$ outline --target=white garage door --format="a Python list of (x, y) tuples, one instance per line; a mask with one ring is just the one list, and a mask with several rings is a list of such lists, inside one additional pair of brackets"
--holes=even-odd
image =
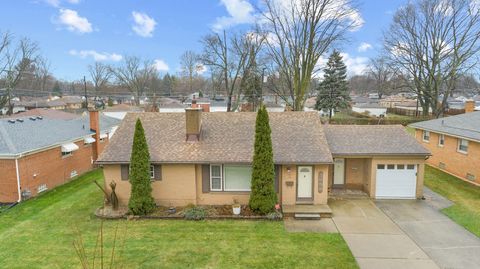
[(376, 199), (414, 199), (416, 196), (416, 181), (417, 165), (409, 164), (377, 164), (376, 181)]

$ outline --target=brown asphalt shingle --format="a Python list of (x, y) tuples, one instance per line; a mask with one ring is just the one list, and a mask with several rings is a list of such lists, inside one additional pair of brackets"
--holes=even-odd
[(327, 125), (324, 129), (331, 152), (335, 155), (426, 155), (431, 155), (430, 152), (417, 142), (414, 137), (407, 133), (404, 127), (400, 125)]
[[(202, 133), (200, 142), (185, 142), (185, 113), (158, 113), (152, 112), (150, 113), (128, 113), (98, 160), (98, 163), (128, 163), (130, 158), (134, 127), (136, 119), (140, 118), (144, 127), (151, 157), (151, 161), (157, 163), (251, 163), (253, 156), (253, 149), (256, 114), (247, 112), (237, 113), (218, 112), (212, 113), (202, 113)], [(332, 163), (331, 155), (320, 120), (316, 112), (284, 112), (284, 113), (269, 113), (275, 164), (303, 164)]]

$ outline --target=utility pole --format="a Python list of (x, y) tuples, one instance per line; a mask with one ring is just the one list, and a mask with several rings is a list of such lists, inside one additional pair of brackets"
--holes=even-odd
[(84, 85), (84, 93), (85, 103), (84, 105), (87, 110), (88, 108), (88, 98), (87, 94), (86, 79), (84, 75), (83, 79)]

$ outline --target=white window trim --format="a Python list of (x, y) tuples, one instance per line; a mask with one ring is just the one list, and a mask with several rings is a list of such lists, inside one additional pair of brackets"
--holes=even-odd
[[(468, 144), (469, 141), (465, 139), (458, 138), (457, 147), (457, 152), (459, 152), (463, 154), (468, 154), (468, 150), (469, 144), (468, 146), (469, 142)], [(466, 148), (467, 146), (467, 150), (465, 151), (460, 149), (461, 141), (466, 141), (467, 143)]]
[[(210, 191), (215, 192), (219, 192), (223, 191), (223, 165), (219, 164), (210, 164)], [(213, 178), (212, 173), (212, 167), (215, 166), (219, 166), (220, 168), (220, 189), (215, 189), (211, 186), (213, 186), (212, 181)], [(217, 178), (219, 177), (214, 177)]]
[[(423, 130), (422, 135), (422, 140), (425, 142), (429, 142), (430, 140), (430, 131), (427, 131)], [(427, 134), (428, 132), (428, 140), (425, 139), (425, 134)]]
[(155, 179), (155, 167), (154, 165), (150, 165), (150, 169), (149, 171), (150, 175), (150, 179), (153, 180)]
[[(223, 188), (225, 192), (249, 192), (251, 191), (251, 187), (250, 189), (225, 189), (224, 185), (226, 184), (222, 183), (222, 188)], [(244, 167), (250, 167), (252, 166), (244, 165), (229, 165), (227, 166)], [(225, 180), (225, 174), (223, 170), (222, 174), (222, 182), (226, 181)], [(225, 169), (225, 165), (223, 165), (222, 167), (224, 171)]]
[[(438, 134), (438, 146), (440, 147), (444, 147), (445, 143), (445, 135), (443, 134)], [(443, 141), (443, 143), (439, 143), (442, 141)]]

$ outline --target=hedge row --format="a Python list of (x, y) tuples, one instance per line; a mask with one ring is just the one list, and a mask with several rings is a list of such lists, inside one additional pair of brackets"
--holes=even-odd
[(423, 121), (428, 119), (419, 117), (420, 118), (404, 119), (399, 119), (377, 118), (333, 118), (330, 120), (330, 124), (335, 124), (356, 125), (389, 125), (400, 124), (406, 126), (412, 123)]

